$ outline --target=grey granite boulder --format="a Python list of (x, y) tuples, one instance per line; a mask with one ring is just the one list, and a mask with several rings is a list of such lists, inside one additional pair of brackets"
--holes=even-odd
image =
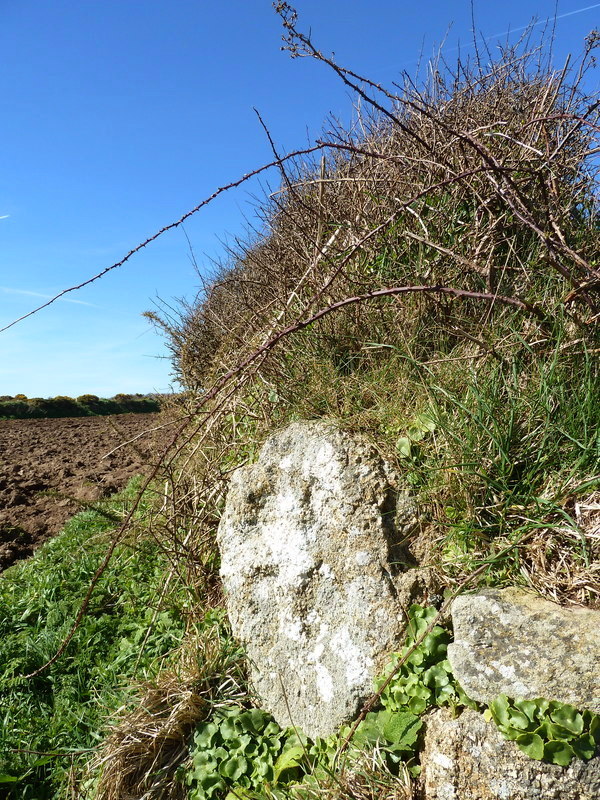
[(244, 643), (251, 667), (251, 680), (262, 705), (284, 726), (293, 724), (311, 736), (326, 736), (355, 715), (361, 702), (372, 692), (374, 676), (380, 671), (388, 654), (402, 643), (404, 624), (402, 606), (406, 607), (417, 582), (414, 571), (406, 571), (401, 562), (405, 557), (400, 544), (414, 525), (414, 506), (407, 496), (394, 490), (395, 477), (373, 447), (323, 422), (303, 422), (292, 424), (266, 441), (257, 463), (237, 470), (232, 476), (218, 537), (227, 607), (234, 634)]
[(600, 612), (578, 607), (564, 608), (517, 588), (492, 589), (456, 598), (451, 608), (455, 642), (448, 647), (448, 656), (454, 675), (469, 696), (488, 705), (500, 692), (514, 698), (531, 699), (543, 697), (600, 712)]
[(598, 800), (600, 796), (600, 758), (596, 757), (587, 762), (576, 759), (567, 767), (535, 761), (522, 752), (514, 743), (503, 738), (493, 723), (487, 723), (481, 714), (467, 709), (457, 718), (453, 718), (447, 710), (435, 712), (427, 718), (424, 746), (421, 756), (423, 787), (423, 800)]

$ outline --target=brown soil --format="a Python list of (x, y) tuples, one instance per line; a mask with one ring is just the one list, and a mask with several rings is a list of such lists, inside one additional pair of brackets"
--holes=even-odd
[[(28, 557), (38, 545), (58, 532), (69, 517), (96, 501), (124, 487), (133, 475), (141, 473), (152, 460), (151, 453), (165, 436), (164, 431), (151, 431), (165, 420), (158, 414), (124, 414), (104, 417), (16, 420), (0, 420), (0, 571), (17, 560)], [(119, 445), (143, 433), (141, 438), (116, 450)]]

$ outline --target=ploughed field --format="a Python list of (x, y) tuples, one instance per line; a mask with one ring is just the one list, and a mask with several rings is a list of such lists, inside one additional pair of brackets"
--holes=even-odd
[[(152, 430), (166, 421), (160, 414), (122, 414), (114, 416), (52, 419), (0, 420), (0, 571), (19, 559), (29, 556), (38, 545), (58, 532), (70, 516), (125, 486), (131, 477), (144, 471), (152, 460), (152, 453), (165, 437), (164, 430)], [(119, 446), (142, 434), (134, 443)]]

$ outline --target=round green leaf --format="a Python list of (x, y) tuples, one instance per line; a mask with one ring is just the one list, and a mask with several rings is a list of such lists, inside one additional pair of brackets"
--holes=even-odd
[(495, 721), (498, 725), (507, 726), (510, 724), (509, 717), (509, 701), (507, 696), (503, 694), (499, 694), (492, 702), (489, 707)]
[(400, 457), (407, 459), (411, 457), (412, 448), (411, 447), (411, 440), (407, 437), (402, 437), (397, 440), (396, 445), (396, 449)]
[(595, 740), (598, 745), (600, 745), (600, 715), (593, 714), (590, 721), (589, 726), (589, 731), (592, 736)]
[(199, 725), (194, 737), (194, 743), (200, 748), (206, 749), (211, 746), (216, 734), (218, 733), (219, 729), (217, 725), (209, 722), (210, 723), (203, 723)]
[(551, 719), (557, 724), (574, 734), (579, 736), (583, 731), (583, 717), (574, 706), (567, 704), (561, 704), (561, 706), (550, 712)]
[(552, 722), (549, 718), (544, 718), (542, 722), (535, 731), (540, 737), (546, 741), (555, 740), (569, 740), (573, 737), (568, 731)]
[(544, 743), (540, 737), (540, 736), (534, 733), (524, 733), (516, 737), (515, 741), (519, 748), (530, 757), (536, 760), (542, 760), (545, 755)]
[(419, 697), (414, 697), (409, 700), (408, 707), (410, 711), (417, 715), (421, 715), (426, 710), (428, 705), (427, 700)]
[(218, 794), (226, 789), (226, 784), (218, 774), (211, 773), (203, 775), (199, 780), (199, 785), (204, 792), (206, 797), (212, 798), (218, 796)]
[(219, 728), (222, 737), (226, 740), (230, 740), (235, 738), (239, 735), (239, 730), (236, 726), (235, 722), (235, 718), (228, 717), (221, 722)]
[(552, 763), (562, 766), (568, 766), (575, 755), (573, 748), (567, 742), (559, 741), (550, 741), (545, 743), (544, 748), (544, 759)]
[(573, 749), (576, 756), (583, 760), (589, 760), (596, 754), (597, 746), (596, 742), (593, 736), (589, 734), (585, 734), (571, 741), (570, 744)]
[(264, 735), (268, 737), (278, 736), (283, 732), (279, 725), (275, 721), (271, 721), (266, 727), (264, 731)]
[(527, 715), (518, 709), (510, 706), (508, 710), (509, 721), (508, 725), (516, 729), (525, 731), (529, 729), (532, 725), (531, 721)]
[(200, 750), (195, 753), (192, 760), (194, 766), (205, 772), (209, 772), (216, 769), (217, 763), (211, 750), (204, 751)]
[(410, 426), (407, 432), (409, 439), (413, 442), (418, 442), (422, 440), (425, 436), (427, 432), (423, 430), (419, 427), (415, 425), (416, 426)]
[(441, 687), (436, 693), (435, 697), (437, 705), (442, 705), (455, 702), (458, 698), (454, 687), (450, 682), (446, 685)]
[(425, 684), (427, 686), (435, 688), (441, 688), (449, 684), (449, 675), (445, 668), (440, 664), (436, 664), (424, 672), (422, 677)]
[(515, 700), (513, 704), (516, 708), (525, 714), (531, 722), (536, 721), (538, 709), (539, 707), (535, 701), (527, 700)]
[(219, 769), (220, 774), (233, 782), (238, 781), (241, 776), (248, 771), (248, 763), (245, 758), (237, 756), (239, 757), (232, 757), (222, 763)]

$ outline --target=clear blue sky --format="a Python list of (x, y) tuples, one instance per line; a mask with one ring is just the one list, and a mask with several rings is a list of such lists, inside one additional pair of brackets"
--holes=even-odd
[[(318, 135), (328, 113), (349, 119), (352, 99), (343, 85), (321, 65), (280, 52), (281, 27), (269, 0), (31, 0), (0, 0), (0, 51), (2, 55), (0, 119), (0, 327), (42, 302), (44, 298), (94, 275), (158, 229), (176, 219), (219, 186), (270, 160), (270, 149), (251, 107), (259, 108), (281, 150), (299, 148)], [(163, 343), (140, 313), (153, 306), (153, 299), (193, 298), (198, 286), (184, 234), (178, 229), (155, 242), (122, 267), (0, 335), (0, 394), (41, 396), (160, 391), (168, 389), (170, 368)], [(402, 69), (414, 70), (421, 49), (427, 57), (450, 29), (445, 48), (450, 60), (460, 42), (464, 53), (471, 47), (471, 17), (469, 0), (417, 2), (402, 0), (297, 0), (301, 30), (311, 28), (315, 42), (345, 64), (379, 81), (391, 83)], [(252, 194), (260, 188), (255, 184), (224, 196), (190, 221), (186, 228), (201, 266), (223, 251), (220, 242), (243, 231), (245, 217), (252, 217)], [(494, 47), (499, 35), (555, 14), (555, 3), (538, 0), (475, 1), (476, 28)], [(561, 66), (567, 52), (580, 50), (584, 36), (600, 24), (600, 3), (561, 0), (557, 7), (555, 62)]]

